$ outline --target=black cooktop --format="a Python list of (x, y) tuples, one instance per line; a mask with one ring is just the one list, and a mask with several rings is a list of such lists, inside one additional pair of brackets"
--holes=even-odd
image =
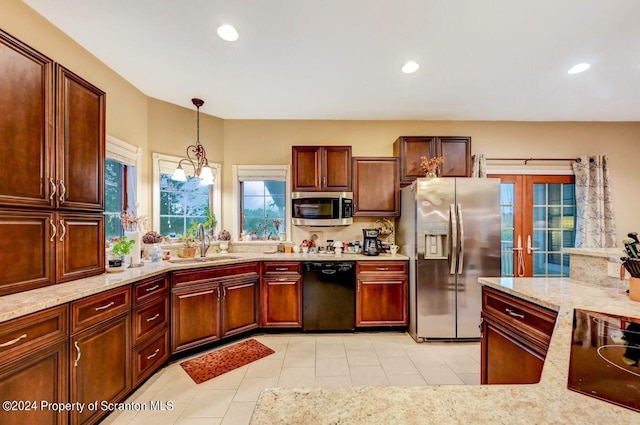
[(568, 385), (569, 389), (640, 412), (640, 318), (636, 318), (576, 309), (574, 314)]

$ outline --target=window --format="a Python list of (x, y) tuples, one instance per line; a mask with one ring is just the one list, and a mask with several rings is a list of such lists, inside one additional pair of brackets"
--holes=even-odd
[[(153, 226), (161, 235), (176, 239), (188, 231), (193, 222), (205, 222), (207, 209), (211, 209), (219, 220), (221, 212), (220, 203), (220, 191), (218, 181), (220, 174), (221, 165), (209, 163), (217, 183), (213, 185), (200, 185), (200, 178), (191, 178), (184, 182), (175, 181), (171, 179), (172, 174), (181, 158), (153, 153), (154, 191)], [(185, 172), (189, 175), (190, 171), (185, 168)]]
[(107, 136), (105, 171), (105, 234), (106, 238), (118, 237), (123, 235), (123, 230), (120, 219), (120, 214), (125, 208), (129, 211), (136, 211), (138, 195), (137, 190), (137, 165), (141, 160), (142, 149), (138, 148), (111, 136)]
[(253, 166), (233, 165), (234, 183), (234, 205), (238, 206), (235, 216), (234, 231), (237, 236), (243, 231), (253, 241), (280, 240), (283, 235), (285, 240), (290, 240), (290, 199), (289, 166), (274, 165), (268, 166)]

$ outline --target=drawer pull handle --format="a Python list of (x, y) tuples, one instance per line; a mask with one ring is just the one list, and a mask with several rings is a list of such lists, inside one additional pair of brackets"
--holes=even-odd
[(78, 363), (81, 357), (81, 351), (77, 340), (76, 342), (75, 340), (74, 345), (77, 351), (77, 356), (75, 360), (74, 361), (74, 367), (78, 367)]
[(62, 241), (63, 243), (66, 233), (67, 229), (65, 225), (65, 220), (63, 219), (61, 219), (59, 223), (61, 227), (62, 231), (62, 232), (59, 239), (61, 243)]
[(278, 271), (288, 271), (288, 268), (284, 267), (276, 267), (275, 270)]
[(377, 267), (376, 270), (379, 271), (387, 271), (388, 269), (388, 267)]
[(49, 219), (49, 223), (51, 227), (51, 233), (50, 242), (54, 242), (57, 231), (57, 228), (53, 220)]
[(155, 290), (159, 288), (159, 285), (154, 285), (153, 287), (149, 288), (146, 289), (146, 292), (150, 292)]
[(147, 355), (147, 360), (148, 360), (154, 357), (159, 353), (160, 349), (159, 348), (155, 350), (154, 353), (148, 356)]
[(505, 309), (505, 310), (510, 316), (515, 317), (522, 319), (524, 319), (524, 315), (522, 314), (517, 313), (512, 310), (508, 308)]
[(55, 196), (57, 189), (57, 187), (53, 179), (53, 178), (50, 177), (49, 180), (50, 186), (51, 184), (51, 192), (49, 198), (51, 200), (53, 200)]
[(23, 339), (27, 338), (27, 334), (26, 333), (14, 339), (1, 344), (0, 343), (0, 347), (7, 347), (12, 345), (18, 342)]
[(114, 303), (113, 301), (105, 305), (100, 307), (96, 307), (95, 310), (96, 311), (98, 311), (106, 309), (115, 305), (115, 301)]
[(154, 321), (156, 319), (161, 315), (158, 313), (153, 316), (145, 320), (148, 322)]

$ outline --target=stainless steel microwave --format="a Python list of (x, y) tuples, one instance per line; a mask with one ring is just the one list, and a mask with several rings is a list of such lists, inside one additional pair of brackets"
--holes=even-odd
[(292, 224), (302, 226), (341, 226), (353, 224), (353, 192), (292, 192)]

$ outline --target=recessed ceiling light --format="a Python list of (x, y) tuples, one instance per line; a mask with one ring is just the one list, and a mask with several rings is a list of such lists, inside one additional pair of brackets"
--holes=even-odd
[(237, 30), (231, 25), (227, 24), (225, 24), (217, 28), (217, 33), (219, 37), (226, 41), (236, 41), (239, 37)]
[(573, 66), (573, 67), (568, 70), (568, 74), (575, 74), (583, 72), (590, 68), (591, 65), (587, 63), (580, 63)]
[(419, 69), (420, 65), (414, 61), (409, 61), (404, 64), (402, 68), (402, 72), (408, 74), (416, 72)]

